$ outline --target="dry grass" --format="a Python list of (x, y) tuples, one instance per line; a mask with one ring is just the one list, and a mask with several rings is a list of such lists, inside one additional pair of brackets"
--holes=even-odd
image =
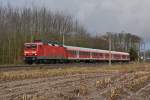
[(143, 87), (144, 86), (149, 82), (150, 76), (150, 75), (144, 75), (146, 76), (142, 76), (136, 79), (136, 78), (132, 80), (127, 83), (126, 83), (124, 87), (125, 87), (132, 91), (136, 91)]
[[(81, 100), (90, 100), (91, 95), (94, 98), (96, 92), (96, 96), (103, 97), (107, 99), (105, 100), (120, 100), (123, 98), (126, 100), (130, 100), (130, 97), (137, 95), (137, 97), (144, 88), (149, 85), (150, 81), (150, 64), (148, 63), (143, 63), (145, 64), (139, 63), (141, 64), (131, 64), (117, 65), (107, 66), (107, 65), (91, 67), (83, 67), (73, 66), (69, 68), (49, 69), (37, 69), (25, 70), (21, 70), (9, 72), (4, 72), (0, 73), (0, 82), (4, 82), (16, 80), (33, 79), (50, 77), (57, 76), (66, 76), (78, 74), (82, 74), (93, 75), (92, 73), (97, 73), (95, 74), (94, 75), (102, 75), (102, 76), (102, 77), (97, 78), (96, 76), (94, 78), (85, 80), (82, 76), (80, 81), (74, 81), (68, 84), (71, 84), (68, 86), (69, 85), (65, 82), (70, 82), (70, 79), (69, 80), (63, 80), (63, 88), (61, 84), (62, 84), (60, 80), (60, 86), (59, 84), (58, 86), (59, 80), (55, 87), (61, 87), (59, 88), (55, 88), (55, 91), (53, 95), (44, 94), (38, 93), (28, 93), (20, 94), (13, 100), (48, 100), (49, 97), (56, 98), (56, 100), (75, 100), (81, 98), (87, 98)], [(110, 75), (103, 76), (106, 73)], [(68, 78), (73, 78), (75, 76), (71, 76)], [(50, 88), (50, 87), (51, 86), (47, 87)], [(63, 77), (66, 78), (68, 77)]]
[(114, 73), (118, 72), (121, 73), (125, 73), (141, 71), (148, 71), (150, 70), (149, 66), (150, 64), (129, 64), (125, 65), (121, 65), (105, 66), (107, 65), (103, 66), (87, 67), (73, 67), (61, 69), (38, 69), (24, 70), (8, 72), (1, 72), (0, 75), (0, 81), (6, 81), (21, 80), (28, 79), (41, 78), (54, 76), (71, 75), (77, 74), (94, 73), (100, 73), (98, 72), (105, 73)]
[(123, 93), (123, 91), (121, 87), (112, 87), (110, 91), (110, 98), (109, 96), (108, 100), (117, 100), (121, 99), (120, 96), (121, 93)]
[(14, 99), (17, 100), (47, 100), (47, 98), (43, 96), (39, 96), (35, 94), (33, 95), (32, 95), (25, 94), (21, 95)]
[[(115, 83), (111, 82), (110, 83), (106, 81), (105, 81), (106, 79), (105, 77), (105, 80), (102, 80), (102, 82), (97, 82), (99, 83), (103, 83), (101, 84), (97, 84), (103, 87), (108, 83), (111, 85), (113, 86), (111, 88), (110, 86), (110, 91), (108, 91), (104, 94), (105, 98), (106, 96), (108, 100), (122, 100), (120, 99), (124, 97), (122, 96), (128, 95), (131, 93), (129, 92), (134, 93), (135, 93), (144, 87), (148, 85), (150, 81), (149, 82), (150, 78), (150, 72), (148, 72), (149, 68), (149, 66), (148, 64), (145, 64), (148, 65), (148, 66), (145, 67), (143, 64), (141, 67), (139, 67), (138, 66), (136, 70), (133, 66), (133, 68), (129, 68), (129, 69), (128, 71), (126, 67), (125, 70), (126, 68), (126, 72), (131, 71), (131, 69), (134, 69), (132, 72), (132, 74), (127, 74), (127, 76), (125, 77), (120, 78), (118, 82), (119, 82), (119, 85), (113, 84)], [(139, 68), (143, 70), (142, 71), (138, 69), (138, 68)]]
[(112, 79), (110, 78), (104, 78), (100, 80), (97, 80), (96, 83), (96, 88), (98, 89), (102, 89), (107, 87), (111, 85), (109, 84), (112, 84)]
[(87, 95), (89, 90), (89, 86), (85, 83), (80, 84), (79, 86), (75, 88), (73, 92), (77, 95), (75, 96), (83, 96)]

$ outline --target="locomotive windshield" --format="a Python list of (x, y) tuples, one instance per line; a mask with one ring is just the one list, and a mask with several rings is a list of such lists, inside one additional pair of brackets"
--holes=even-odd
[(26, 44), (25, 47), (25, 49), (36, 49), (37, 47), (37, 45), (33, 44)]

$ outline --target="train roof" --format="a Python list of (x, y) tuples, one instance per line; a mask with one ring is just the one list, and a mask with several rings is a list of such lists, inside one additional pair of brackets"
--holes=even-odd
[[(73, 46), (68, 46), (64, 45), (63, 47), (67, 48), (69, 50), (75, 50), (89, 52), (102, 53), (109, 53), (109, 50), (96, 49), (90, 48), (79, 47)], [(119, 54), (128, 55), (130, 54), (125, 52), (111, 51), (112, 54)], [(31, 43), (25, 43), (25, 45), (33, 44), (37, 44), (41, 45), (44, 43), (42, 42), (35, 42)], [(51, 43), (48, 43), (49, 46)], [(58, 45), (53, 45), (56, 46), (60, 46)]]
[[(109, 53), (109, 50), (96, 49), (88, 48), (79, 47), (71, 46), (65, 46), (67, 45), (63, 46), (69, 50), (77, 50), (81, 51), (90, 52), (103, 53)], [(125, 52), (111, 51), (112, 54), (119, 54), (128, 55), (130, 54)]]
[(32, 45), (36, 44), (40, 45), (44, 44), (42, 42), (36, 43), (32, 42), (34, 43), (25, 43), (25, 45)]

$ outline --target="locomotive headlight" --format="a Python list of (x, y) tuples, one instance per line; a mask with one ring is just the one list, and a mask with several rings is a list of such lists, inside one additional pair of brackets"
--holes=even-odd
[(35, 51), (25, 51), (24, 54), (24, 56), (37, 56), (37, 52)]
[(32, 51), (32, 54), (35, 56), (37, 56), (37, 52), (36, 51)]
[(33, 51), (32, 54), (36, 56), (37, 56), (37, 52), (35, 51)]
[(32, 51), (31, 53), (36, 54), (36, 51)]

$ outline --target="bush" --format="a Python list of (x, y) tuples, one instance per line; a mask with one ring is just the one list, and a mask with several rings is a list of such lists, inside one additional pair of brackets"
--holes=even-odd
[(129, 52), (130, 56), (130, 60), (133, 61), (137, 61), (139, 57), (138, 58), (138, 53), (136, 49), (134, 48), (130, 48)]

